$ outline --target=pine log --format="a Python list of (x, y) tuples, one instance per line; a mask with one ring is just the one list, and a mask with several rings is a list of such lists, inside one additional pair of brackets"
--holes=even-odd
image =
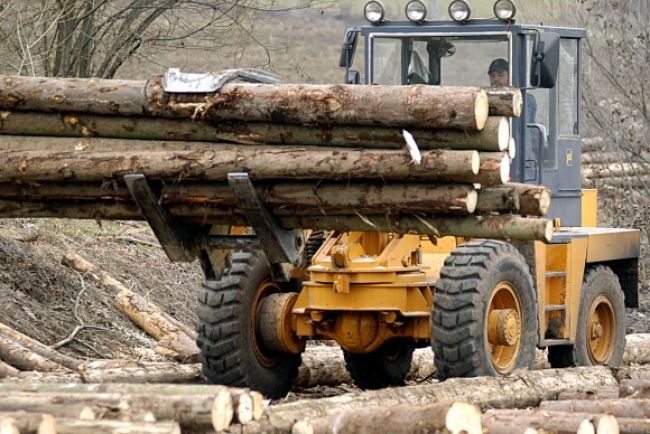
[(148, 412), (152, 412), (157, 419), (174, 419), (185, 429), (203, 429), (211, 427), (217, 432), (229, 427), (233, 416), (232, 397), (225, 386), (224, 391), (216, 395), (203, 396), (189, 395), (171, 395), (119, 394), (101, 393), (95, 394), (55, 393), (17, 393), (0, 400), (0, 411), (22, 411), (46, 413), (59, 417), (65, 417), (76, 418), (85, 407), (89, 407), (97, 414), (110, 418), (117, 418), (130, 415)]
[(17, 376), (20, 371), (14, 367), (0, 360), (0, 379), (10, 376)]
[(627, 335), (623, 361), (624, 365), (635, 364), (650, 364), (650, 333), (644, 334), (635, 334)]
[(650, 379), (643, 380), (635, 379), (625, 379), (621, 381), (619, 391), (619, 396), (622, 398), (629, 397), (641, 399), (650, 399)]
[(2, 379), (2, 384), (18, 384), (26, 382), (37, 382), (45, 384), (77, 383), (82, 383), (81, 377), (78, 373), (69, 371), (66, 368), (58, 371), (45, 372), (39, 371), (19, 371), (17, 375)]
[(180, 395), (203, 396), (211, 396), (218, 397), (227, 391), (231, 396), (234, 414), (234, 421), (241, 424), (246, 424), (253, 420), (259, 420), (265, 407), (262, 395), (258, 392), (243, 389), (201, 384), (136, 384), (132, 382), (116, 383), (102, 383), (80, 384), (76, 383), (60, 384), (47, 384), (31, 382), (22, 382), (18, 383), (0, 383), (0, 394), (6, 394), (23, 393), (27, 392), (40, 393), (109, 394), (123, 393), (131, 395), (154, 395), (175, 396)]
[(193, 337), (188, 336), (186, 327), (156, 306), (127, 288), (99, 267), (89, 262), (74, 252), (68, 252), (62, 259), (63, 264), (89, 276), (115, 294), (113, 301), (114, 306), (136, 325), (158, 341), (162, 345), (176, 352), (185, 360), (191, 360), (197, 357), (199, 352)]
[[(96, 151), (109, 150), (153, 150), (150, 142), (140, 140), (165, 141), (168, 150), (170, 146), (178, 150), (209, 146), (206, 142), (229, 142), (241, 144), (352, 147), (402, 149), (406, 145), (401, 128), (337, 125), (304, 126), (300, 125), (257, 122), (238, 122), (234, 121), (214, 123), (161, 118), (102, 116), (74, 113), (10, 112), (0, 112), (0, 149), (7, 150), (50, 149), (51, 143), (39, 144), (44, 140), (33, 137), (28, 141), (6, 135), (19, 135), (87, 138), (82, 146)], [(509, 122), (506, 117), (490, 116), (483, 131), (474, 132), (445, 129), (409, 129), (420, 149), (442, 149), (496, 151), (506, 151), (510, 138)], [(61, 151), (78, 147), (80, 140), (58, 140)], [(117, 147), (107, 147), (105, 141), (93, 139), (95, 137), (128, 139), (114, 142)]]
[[(464, 215), (473, 213), (476, 207), (477, 194), (471, 184), (381, 183), (365, 183), (357, 182), (335, 183), (327, 182), (319, 183), (298, 182), (294, 183), (260, 183), (256, 186), (258, 194), (274, 215), (314, 215), (352, 213), (368, 213), (381, 214), (403, 211), (454, 214)], [(83, 200), (131, 202), (130, 192), (122, 183), (107, 186), (100, 183), (73, 183), (67, 182), (39, 183), (29, 184), (6, 183), (0, 185), (0, 197), (33, 200)], [(236, 201), (231, 188), (224, 183), (182, 183), (162, 186), (161, 193), (161, 204), (195, 204), (221, 207), (227, 215), (236, 213)]]
[(573, 434), (577, 432), (582, 422), (586, 420), (592, 423), (598, 433), (618, 433), (618, 425), (614, 416), (583, 413), (574, 413), (564, 410), (553, 411), (533, 409), (501, 409), (487, 411), (483, 414), (482, 423), (488, 433), (511, 434), (520, 434), (526, 426), (534, 429), (557, 434)]
[(520, 204), (519, 213), (523, 215), (538, 216), (543, 216), (547, 214), (551, 204), (551, 192), (547, 187), (529, 184), (513, 183), (509, 183), (505, 186), (516, 190), (520, 199)]
[(22, 346), (4, 335), (0, 335), (0, 359), (19, 370), (26, 371), (36, 370), (41, 371), (52, 371), (64, 369), (62, 366)]
[(583, 152), (581, 155), (581, 163), (584, 165), (594, 164), (601, 165), (599, 164), (620, 163), (631, 163), (645, 161), (650, 161), (650, 152), (643, 151), (633, 154), (623, 151), (606, 152), (598, 151), (596, 152)]
[(611, 163), (607, 164), (593, 164), (581, 169), (582, 178), (593, 178), (591, 179), (625, 177), (642, 176), (648, 174), (648, 168), (647, 164), (639, 163)]
[[(0, 181), (100, 181), (110, 179), (121, 179), (124, 175), (132, 173), (144, 173), (149, 179), (225, 181), (228, 173), (247, 171), (253, 180), (270, 179), (316, 179), (339, 180), (364, 179), (398, 180), (407, 181), (416, 180), (460, 182), (461, 181), (488, 183), (481, 175), (477, 177), (479, 169), (479, 154), (475, 151), (456, 151), (438, 150), (422, 152), (422, 164), (413, 164), (407, 151), (385, 150), (363, 150), (304, 148), (264, 148), (245, 146), (215, 146), (209, 150), (168, 152), (160, 151), (143, 153), (131, 151), (115, 152), (52, 152), (48, 151), (0, 152), (0, 157), (4, 163), (0, 168)], [(493, 163), (486, 170), (504, 170)]]
[(82, 380), (86, 383), (184, 383), (199, 382), (203, 380), (203, 377), (200, 364), (178, 365), (179, 364), (167, 363), (169, 364), (151, 365), (146, 365), (138, 367), (108, 368), (87, 368), (84, 364), (80, 365), (79, 370)]
[(494, 213), (517, 213), (520, 208), (520, 199), (519, 194), (516, 189), (505, 186), (503, 187), (497, 187), (481, 189), (478, 193), (478, 202), (476, 208), (476, 212), (485, 214)]
[(46, 414), (32, 413), (21, 411), (14, 412), (4, 412), (0, 413), (0, 420), (10, 420), (20, 434), (56, 434), (56, 425), (55, 420), (52, 415)]
[(242, 433), (253, 433), (263, 430), (268, 433), (288, 432), (296, 422), (305, 418), (313, 419), (334, 414), (341, 411), (356, 410), (361, 411), (367, 407), (378, 406), (392, 406), (406, 404), (414, 406), (424, 406), (440, 400), (465, 401), (484, 407), (503, 408), (524, 408), (536, 405), (543, 400), (552, 399), (563, 391), (575, 390), (588, 391), (610, 386), (619, 386), (608, 367), (592, 367), (590, 368), (572, 368), (552, 370), (517, 372), (508, 377), (455, 378), (440, 383), (349, 393), (334, 397), (297, 401), (269, 406), (261, 420), (242, 427)]
[(381, 125), (405, 127), (418, 126), (424, 128), (458, 128), (479, 131), (483, 129), (489, 112), (488, 97), (483, 89), (472, 87), (450, 87), (434, 86), (316, 85), (291, 84), (285, 85), (251, 84), (227, 84), (216, 94), (172, 94), (164, 92), (160, 80), (142, 81), (4, 76), (0, 78), (0, 108), (6, 110), (54, 112), (71, 112), (131, 116), (140, 115), (180, 118), (203, 118), (213, 121), (232, 120), (308, 124), (338, 124)]
[(601, 151), (605, 148), (605, 143), (603, 137), (587, 137), (582, 139), (581, 148), (582, 153)]
[(328, 417), (301, 420), (292, 426), (291, 434), (371, 434), (383, 432), (403, 434), (454, 433), (482, 434), (481, 411), (477, 406), (464, 403), (442, 402), (421, 407), (402, 405), (390, 407), (366, 407), (362, 412), (353, 410), (341, 412)]
[(630, 173), (629, 176), (602, 178), (588, 179), (590, 178), (583, 178), (583, 184), (588, 187), (602, 189), (611, 189), (615, 188), (622, 189), (645, 188), (650, 188), (650, 175), (642, 175), (638, 176)]
[[(473, 178), (474, 182), (480, 184), (484, 187), (497, 186), (504, 184), (510, 181), (510, 159), (508, 153), (496, 152), (486, 152), (482, 153), (479, 153), (480, 163), (479, 174)], [(470, 178), (466, 178), (463, 180), (470, 180)]]
[(65, 355), (20, 332), (0, 322), (0, 335), (3, 335), (8, 338), (39, 355), (71, 370), (76, 370), (81, 362), (81, 360)]
[(520, 117), (521, 115), (523, 104), (523, 99), (520, 89), (515, 87), (491, 87), (485, 89), (489, 102), (489, 115), (494, 116)]
[[(551, 240), (553, 231), (552, 221), (548, 220), (507, 215), (499, 216), (485, 216), (452, 217), (424, 214), (420, 215), (398, 214), (381, 216), (367, 215), (301, 216), (278, 216), (277, 220), (284, 229), (309, 228), (317, 230), (388, 232), (403, 234), (408, 233), (438, 236), (454, 236), (472, 238), (484, 238), (518, 240)], [(0, 200), (0, 216), (6, 218), (36, 218), (49, 217), (106, 220), (143, 220), (139, 210), (132, 204), (110, 204), (92, 203), (84, 204), (60, 201), (44, 202), (36, 202), (9, 200)], [(236, 226), (248, 226), (243, 216), (235, 215), (211, 214), (211, 208), (172, 206), (168, 208), (171, 214), (186, 222), (206, 224), (226, 224)]]
[(625, 379), (644, 380), (650, 380), (650, 366), (646, 365), (642, 365), (640, 366), (625, 366), (616, 368), (615, 373), (616, 378), (621, 381)]
[[(338, 385), (345, 383), (352, 384), (352, 379), (346, 367), (343, 352), (339, 346), (323, 345), (308, 345), (302, 355), (302, 363), (298, 370), (298, 374), (292, 383), (296, 387), (308, 388), (317, 386)], [(411, 367), (405, 380), (418, 382), (430, 378), (436, 372), (433, 363), (433, 354), (430, 347), (414, 350), (412, 359)]]
[(63, 434), (181, 434), (181, 426), (176, 422), (172, 421), (148, 422), (109, 420), (84, 420), (64, 418), (56, 418), (56, 430), (52, 433)]
[(17, 427), (14, 420), (10, 418), (6, 418), (8, 419), (0, 419), (0, 434), (20, 434), (20, 432)]
[(650, 418), (650, 399), (625, 399), (587, 400), (573, 400), (551, 401), (545, 401), (540, 404), (540, 409), (547, 411), (562, 411), (582, 413), (601, 414), (610, 414), (618, 417), (637, 418)]

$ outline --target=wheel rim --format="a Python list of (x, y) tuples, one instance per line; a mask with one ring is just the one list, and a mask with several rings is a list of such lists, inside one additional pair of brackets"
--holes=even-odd
[(250, 337), (253, 350), (257, 358), (262, 365), (268, 368), (274, 367), (281, 360), (264, 348), (261, 338), (258, 331), (258, 312), (261, 300), (269, 294), (281, 292), (279, 286), (266, 278), (259, 284), (252, 303), (252, 310), (249, 316), (251, 320), (250, 329), (251, 336)]
[(520, 300), (513, 286), (506, 282), (500, 282), (493, 290), (488, 305), (485, 332), (485, 339), (487, 343), (492, 365), (498, 373), (505, 374), (512, 370), (515, 366), (519, 356), (523, 331), (521, 324), (522, 313)]
[(611, 357), (613, 353), (615, 333), (615, 329), (614, 312), (613, 307), (609, 299), (603, 295), (599, 295), (595, 299), (590, 308), (588, 318), (588, 322), (586, 330), (587, 336), (587, 348), (590, 358), (594, 364), (605, 364)]

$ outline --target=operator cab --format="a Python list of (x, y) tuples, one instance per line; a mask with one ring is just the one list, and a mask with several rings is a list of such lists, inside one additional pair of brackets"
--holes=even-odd
[(365, 56), (364, 83), (387, 85), (431, 85), (491, 87), (489, 71), (493, 73), (495, 63), (503, 70), (507, 84), (521, 88), (524, 105), (521, 118), (512, 118), (511, 129), (517, 151), (511, 167), (511, 181), (545, 185), (552, 190), (553, 199), (549, 217), (560, 218), (563, 226), (583, 226), (580, 162), (580, 41), (587, 36), (584, 29), (566, 28), (521, 24), (514, 21), (515, 7), (511, 0), (498, 0), (494, 6), (495, 19), (471, 19), (471, 9), (465, 0), (454, 0), (449, 7), (450, 21), (427, 21), (426, 6), (419, 0), (412, 0), (406, 5), (406, 21), (388, 21), (382, 4), (377, 0), (370, 0), (364, 8), (365, 16), (372, 25), (347, 29), (339, 66), (346, 67), (346, 82), (352, 84), (361, 83), (360, 74), (351, 68), (358, 35), (364, 38)]

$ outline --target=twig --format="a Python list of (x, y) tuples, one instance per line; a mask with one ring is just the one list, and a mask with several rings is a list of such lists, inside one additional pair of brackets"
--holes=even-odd
[(104, 327), (93, 325), (86, 325), (83, 320), (79, 317), (78, 312), (78, 307), (81, 297), (86, 290), (85, 282), (84, 277), (79, 271), (73, 270), (79, 276), (82, 288), (77, 295), (74, 306), (73, 314), (75, 318), (79, 324), (74, 329), (66, 338), (50, 346), (50, 348), (55, 349), (55, 350), (71, 342), (75, 339), (77, 334), (81, 331), (85, 329), (91, 329), (103, 331), (110, 331), (110, 329)]

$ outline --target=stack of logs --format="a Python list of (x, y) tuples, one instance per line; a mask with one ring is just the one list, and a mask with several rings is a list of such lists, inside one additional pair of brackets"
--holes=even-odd
[(242, 225), (246, 222), (226, 181), (228, 172), (248, 172), (260, 196), (284, 228), (300, 228), (379, 231), (474, 237), (549, 240), (552, 230), (552, 222), (537, 217), (544, 215), (550, 206), (550, 192), (542, 187), (508, 184), (511, 159), (515, 152), (507, 118), (521, 115), (521, 95), (518, 89), (424, 86), (277, 85), (232, 83), (211, 94), (166, 94), (159, 80), (141, 81), (85, 79), (64, 79), (0, 76), (0, 156), (0, 217), (57, 217), (111, 219), (138, 219), (142, 217), (122, 179), (125, 174), (142, 173), (153, 183), (163, 205), (177, 218), (192, 222)]
[(642, 191), (650, 186), (650, 168), (647, 163), (650, 159), (650, 153), (641, 151), (636, 154), (610, 151), (606, 149), (606, 144), (601, 137), (583, 138), (581, 159), (583, 184), (590, 188), (604, 188), (616, 191), (623, 190), (628, 191), (637, 189)]

